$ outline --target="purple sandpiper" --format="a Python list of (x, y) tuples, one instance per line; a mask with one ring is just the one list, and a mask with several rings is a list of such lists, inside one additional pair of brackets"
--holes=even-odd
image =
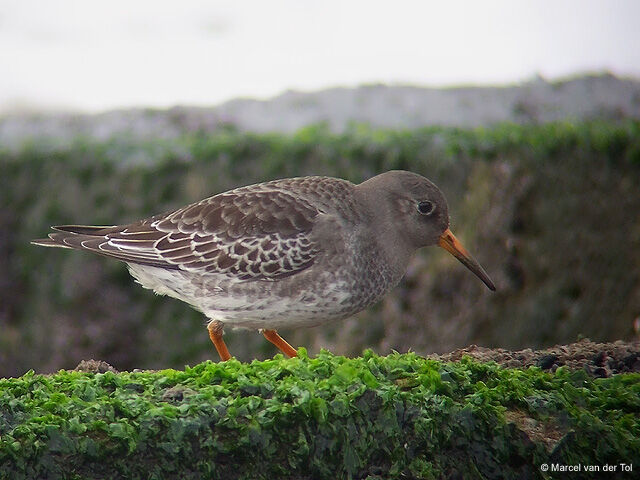
[(481, 266), (462, 246), (450, 230), (447, 201), (437, 186), (422, 176), (407, 171), (389, 171), (356, 185), (343, 179), (317, 176), (283, 179), (243, 187), (221, 193), (173, 211), (121, 226), (55, 226), (47, 239), (32, 241), (37, 245), (85, 250), (124, 261), (133, 277), (144, 287), (186, 302), (207, 316), (209, 336), (223, 361), (231, 357), (222, 337), (224, 326), (257, 330), (289, 357), (296, 356), (296, 350), (277, 334), (277, 329), (285, 327), (307, 327), (350, 316), (376, 302), (400, 281), (414, 252), (421, 247), (439, 245), (452, 254), (494, 291), (495, 286)]

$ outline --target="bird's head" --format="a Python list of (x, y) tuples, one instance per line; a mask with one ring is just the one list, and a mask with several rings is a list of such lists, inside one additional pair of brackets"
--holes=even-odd
[(373, 206), (373, 214), (392, 218), (391, 222), (379, 222), (380, 225), (389, 225), (388, 230), (379, 232), (391, 242), (397, 242), (414, 250), (425, 246), (438, 245), (450, 253), (482, 280), (489, 289), (495, 290), (494, 284), (481, 266), (456, 238), (449, 228), (449, 219), (448, 206), (444, 196), (437, 186), (427, 179), (417, 174), (405, 171), (390, 171), (372, 178), (357, 186), (368, 199), (367, 203)]

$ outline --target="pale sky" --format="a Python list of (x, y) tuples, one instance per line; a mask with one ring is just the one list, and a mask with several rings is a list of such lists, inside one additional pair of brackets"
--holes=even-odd
[(268, 98), (289, 89), (309, 91), (336, 86), (355, 86), (365, 83), (405, 83), (428, 86), (512, 83), (529, 79), (538, 73), (550, 80), (581, 72), (609, 70), (618, 75), (640, 77), (640, 0), (598, 0), (374, 1), (324, 0), (257, 1), (65, 0), (0, 0), (0, 113), (22, 108), (96, 111), (133, 106), (214, 105), (236, 97)]

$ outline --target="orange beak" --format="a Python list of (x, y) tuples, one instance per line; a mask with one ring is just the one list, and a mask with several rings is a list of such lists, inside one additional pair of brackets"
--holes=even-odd
[(469, 269), (479, 278), (481, 279), (490, 290), (494, 291), (496, 290), (495, 286), (488, 275), (480, 265), (467, 250), (466, 250), (449, 229), (447, 229), (440, 237), (438, 245), (448, 251)]

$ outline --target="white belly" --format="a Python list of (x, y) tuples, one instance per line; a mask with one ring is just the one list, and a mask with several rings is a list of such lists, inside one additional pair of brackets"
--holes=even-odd
[(165, 295), (184, 301), (203, 313), (211, 320), (217, 320), (232, 328), (259, 329), (277, 329), (287, 327), (311, 327), (333, 320), (344, 318), (354, 313), (353, 309), (348, 307), (349, 294), (347, 286), (342, 283), (328, 282), (320, 292), (297, 289), (295, 280), (290, 278), (284, 293), (279, 282), (265, 281), (239, 282), (215, 275), (195, 277), (187, 272), (130, 264), (129, 269), (132, 276), (144, 287), (152, 290), (160, 295)]

